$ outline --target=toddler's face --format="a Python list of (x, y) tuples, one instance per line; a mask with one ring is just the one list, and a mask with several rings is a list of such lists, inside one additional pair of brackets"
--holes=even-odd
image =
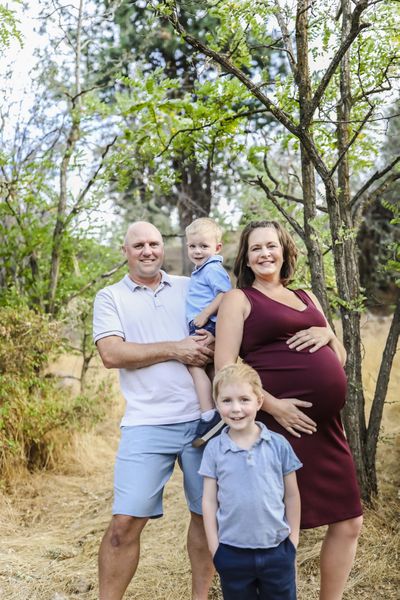
[(216, 241), (215, 234), (206, 231), (199, 233), (191, 234), (187, 236), (187, 245), (189, 258), (194, 265), (198, 267), (208, 260), (212, 256), (216, 254), (220, 251), (222, 244)]

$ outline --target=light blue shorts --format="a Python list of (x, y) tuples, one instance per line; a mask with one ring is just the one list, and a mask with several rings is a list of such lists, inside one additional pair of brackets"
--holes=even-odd
[(121, 427), (121, 437), (115, 465), (114, 484), (114, 501), (112, 513), (141, 517), (157, 518), (163, 515), (163, 497), (164, 485), (171, 478), (176, 459), (183, 473), (185, 495), (189, 510), (197, 514), (202, 514), (201, 506), (203, 486), (203, 478), (198, 474), (203, 452), (202, 448), (193, 448), (191, 444), (195, 436), (196, 428), (199, 421), (195, 420), (191, 422), (167, 425), (153, 425), (125, 426)]

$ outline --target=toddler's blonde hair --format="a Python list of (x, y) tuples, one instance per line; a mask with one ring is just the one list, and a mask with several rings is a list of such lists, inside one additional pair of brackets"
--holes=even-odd
[(220, 243), (222, 239), (222, 230), (220, 226), (211, 218), (206, 217), (204, 218), (199, 218), (194, 220), (191, 224), (186, 227), (185, 232), (186, 236), (205, 232), (215, 234), (216, 242)]

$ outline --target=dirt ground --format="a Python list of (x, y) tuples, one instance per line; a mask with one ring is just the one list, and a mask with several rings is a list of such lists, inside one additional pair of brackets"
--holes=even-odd
[[(106, 420), (90, 432), (74, 436), (61, 459), (56, 472), (39, 473), (17, 480), (12, 490), (0, 492), (0, 600), (96, 600), (97, 550), (103, 533), (109, 520), (112, 497), (112, 467), (118, 439), (118, 423), (123, 405), (117, 396), (110, 399), (110, 412)], [(398, 492), (400, 480), (400, 405), (398, 400), (400, 385), (400, 356), (396, 357), (383, 422), (383, 434), (379, 452), (379, 466), (381, 495), (374, 509), (366, 510), (365, 523), (358, 553), (345, 596), (345, 600), (398, 600), (400, 585), (399, 565), (400, 553), (400, 505)], [(165, 490), (165, 518), (150, 522), (143, 534), (139, 569), (125, 596), (127, 600), (190, 600), (190, 570), (185, 549), (185, 534), (187, 526), (187, 513), (181, 487), (181, 477), (178, 469)], [(318, 556), (324, 528), (302, 533), (298, 554), (299, 572), (299, 600), (318, 600)], [(387, 319), (369, 317), (363, 327), (365, 386), (367, 401), (371, 398), (384, 337), (388, 324)], [(79, 367), (78, 359), (66, 357), (54, 367), (58, 373), (71, 374)], [(221, 599), (216, 580), (209, 598), (213, 600)], [(96, 379), (105, 375), (105, 370), (92, 371)]]

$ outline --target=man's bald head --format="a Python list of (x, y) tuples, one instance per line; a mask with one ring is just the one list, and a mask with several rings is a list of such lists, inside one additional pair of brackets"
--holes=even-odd
[(132, 280), (140, 284), (155, 288), (161, 279), (161, 275), (160, 271), (164, 258), (164, 246), (162, 236), (158, 229), (153, 224), (143, 221), (137, 221), (129, 226), (127, 231), (122, 249), (127, 259), (129, 270), (129, 274)]
[(144, 221), (137, 221), (131, 224), (130, 224), (127, 230), (124, 241), (124, 245), (131, 243), (132, 239), (149, 235), (157, 237), (163, 244), (162, 236), (158, 229), (152, 224), (148, 222)]

